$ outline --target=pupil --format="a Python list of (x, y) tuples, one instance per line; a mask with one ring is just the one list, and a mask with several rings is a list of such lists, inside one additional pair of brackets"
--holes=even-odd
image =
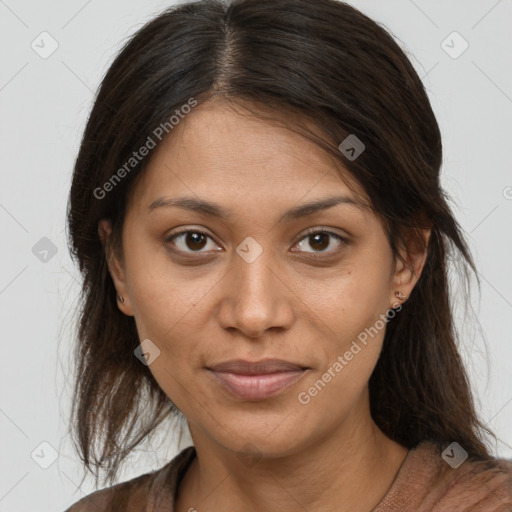
[[(187, 236), (186, 242), (189, 249), (195, 250), (196, 249), (200, 249), (204, 247), (205, 243), (205, 236), (199, 233), (188, 233)], [(203, 239), (203, 243), (201, 244), (201, 240), (199, 239)], [(201, 245), (200, 246), (201, 247), (197, 247), (197, 244)], [(190, 245), (189, 241), (192, 240), (192, 241)]]
[[(328, 241), (329, 235), (325, 233), (317, 233), (319, 234), (311, 235), (311, 237), (316, 241), (311, 244), (312, 247), (320, 250), (324, 250), (328, 245)], [(316, 242), (320, 239), (320, 247), (317, 246), (315, 247)], [(321, 243), (322, 240), (325, 243)]]
[[(188, 247), (193, 250), (200, 249), (204, 248), (205, 242), (205, 236), (199, 233), (188, 233), (186, 241)], [(328, 247), (328, 243), (329, 235), (325, 233), (319, 233), (310, 236), (310, 239), (313, 239), (312, 247), (320, 251), (324, 250)]]

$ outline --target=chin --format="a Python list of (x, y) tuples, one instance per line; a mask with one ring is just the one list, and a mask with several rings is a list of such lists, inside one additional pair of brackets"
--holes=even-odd
[(216, 425), (216, 434), (211, 436), (216, 438), (218, 443), (231, 451), (244, 455), (257, 457), (274, 458), (284, 457), (298, 450), (302, 444), (307, 444), (306, 440), (308, 436), (303, 423), (289, 421), (291, 415), (286, 419), (286, 415), (269, 417), (263, 413), (259, 419), (239, 418), (231, 422), (225, 417), (227, 421), (225, 429)]

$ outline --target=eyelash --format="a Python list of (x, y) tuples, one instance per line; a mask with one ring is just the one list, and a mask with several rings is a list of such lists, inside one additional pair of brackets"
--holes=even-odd
[[(294, 245), (297, 245), (304, 240), (313, 235), (320, 234), (325, 234), (334, 237), (340, 242), (340, 246), (338, 249), (326, 251), (327, 250), (321, 251), (306, 252), (309, 257), (318, 258), (325, 254), (332, 255), (332, 253), (336, 253), (344, 246), (349, 244), (348, 240), (340, 235), (325, 228), (314, 228), (314, 229), (305, 233), (304, 236)], [(172, 234), (165, 239), (165, 242), (173, 244), (173, 240), (180, 236), (192, 233), (202, 235), (212, 240), (212, 237), (204, 231), (200, 229), (188, 229)], [(178, 250), (178, 252), (188, 254), (186, 255), (197, 254), (202, 254), (202, 251), (191, 251), (189, 252)], [(302, 251), (293, 251), (297, 253)]]

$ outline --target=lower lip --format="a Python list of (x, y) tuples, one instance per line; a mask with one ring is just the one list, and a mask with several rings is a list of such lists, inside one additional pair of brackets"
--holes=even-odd
[(267, 374), (252, 375), (244, 374), (237, 374), (229, 372), (209, 370), (219, 383), (232, 394), (239, 398), (246, 400), (260, 400), (274, 396), (282, 392), (287, 388), (297, 382), (308, 370), (287, 371)]

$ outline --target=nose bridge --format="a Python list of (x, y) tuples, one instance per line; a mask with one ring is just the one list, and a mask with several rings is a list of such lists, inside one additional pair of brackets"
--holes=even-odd
[[(276, 262), (270, 249), (263, 250), (261, 246), (261, 250), (256, 253), (257, 248), (251, 247), (250, 242), (236, 249), (239, 256), (235, 257), (234, 267), (235, 279), (238, 279), (248, 294), (259, 296), (260, 294), (267, 295), (272, 287), (272, 284), (275, 289), (276, 272)], [(249, 251), (245, 254), (239, 254), (246, 249), (249, 247)]]
[(278, 265), (272, 249), (265, 249), (253, 239), (246, 239), (237, 247), (232, 269), (228, 278), (227, 300), (224, 305), (222, 319), (223, 327), (235, 327), (242, 331), (249, 336), (257, 336), (267, 329), (273, 327), (287, 327), (292, 319), (291, 305), (288, 300), (287, 288), (283, 283), (278, 271)]

